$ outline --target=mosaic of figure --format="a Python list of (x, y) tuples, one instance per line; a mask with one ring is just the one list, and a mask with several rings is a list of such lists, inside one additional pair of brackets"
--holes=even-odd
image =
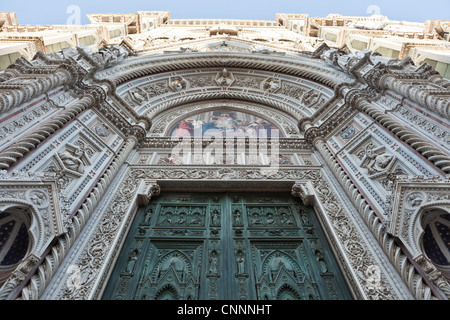
[(226, 134), (233, 134), (236, 136), (241, 136), (257, 137), (263, 135), (269, 137), (271, 136), (271, 130), (277, 130), (277, 127), (266, 120), (257, 117), (253, 115), (245, 114), (238, 112), (226, 110), (219, 110), (192, 116), (177, 123), (170, 132), (170, 136), (175, 137), (187, 137), (196, 135), (209, 136), (223, 136)]

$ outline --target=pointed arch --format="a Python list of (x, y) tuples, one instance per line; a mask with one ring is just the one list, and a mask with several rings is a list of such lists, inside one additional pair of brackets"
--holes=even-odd
[(276, 300), (301, 300), (301, 295), (290, 285), (285, 283), (278, 289), (276, 297)]
[(178, 291), (170, 284), (166, 284), (166, 285), (159, 289), (155, 295), (155, 300), (180, 300), (180, 297)]

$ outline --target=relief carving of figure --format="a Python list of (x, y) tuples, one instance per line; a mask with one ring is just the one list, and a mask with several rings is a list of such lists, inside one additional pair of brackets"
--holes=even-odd
[(409, 206), (414, 208), (415, 207), (419, 206), (422, 202), (423, 200), (423, 196), (419, 193), (413, 193), (407, 196), (406, 201)]
[(61, 160), (66, 168), (80, 173), (83, 173), (84, 169), (84, 164), (81, 158), (84, 154), (84, 151), (80, 148), (76, 148), (73, 154), (64, 152), (65, 153), (60, 153), (59, 156)]
[(181, 78), (180, 79), (176, 79), (171, 82), (170, 85), (171, 88), (176, 91), (180, 91), (186, 88), (187, 83), (185, 79)]
[(372, 149), (366, 149), (365, 153), (369, 161), (366, 166), (369, 173), (372, 174), (379, 172), (383, 172), (388, 166), (391, 162), (393, 158), (394, 157), (390, 155), (385, 153), (377, 154), (375, 154)]
[(300, 214), (303, 224), (308, 225), (310, 224), (310, 222), (306, 213), (302, 210), (301, 210)]
[(140, 103), (145, 102), (143, 101), (148, 101), (149, 98), (148, 93), (145, 92), (145, 91), (138, 87), (138, 88), (134, 89), (136, 90), (130, 91), (130, 93), (134, 99), (138, 101)]
[(264, 83), (264, 89), (269, 92), (273, 92), (277, 91), (280, 87), (279, 82), (275, 80), (271, 79)]
[(259, 214), (255, 212), (253, 215), (252, 221), (252, 225), (260, 225), (262, 224), (262, 220), (259, 216)]
[(281, 224), (286, 225), (291, 225), (294, 223), (288, 218), (286, 213), (282, 213), (281, 218)]
[(312, 89), (308, 91), (303, 95), (302, 102), (305, 106), (309, 106), (313, 103), (314, 103), (317, 98), (319, 95), (319, 93), (317, 93)]
[(267, 216), (267, 222), (266, 220), (267, 225), (273, 225), (275, 222), (271, 213), (270, 212)]
[(184, 216), (183, 215), (179, 217), (179, 218), (176, 222), (177, 224), (182, 225), (186, 222), (186, 220)]
[(318, 250), (317, 252), (316, 250), (316, 258), (320, 268), (320, 270), (323, 274), (324, 273), (328, 272), (328, 268), (325, 262), (325, 259), (323, 254), (322, 251)]
[(30, 195), (30, 198), (33, 203), (38, 206), (40, 206), (46, 203), (47, 199), (45, 194), (43, 192), (39, 191), (35, 190), (37, 191), (33, 191)]
[(199, 225), (201, 224), (201, 220), (199, 216), (199, 214), (200, 213), (196, 212), (195, 211), (194, 216), (191, 221), (190, 224), (191, 225)]
[(144, 214), (143, 225), (150, 225), (150, 220), (152, 216), (153, 212), (154, 211), (150, 208), (147, 210), (146, 210)]
[(217, 81), (220, 85), (225, 86), (229, 86), (233, 81), (233, 79), (229, 71), (225, 68), (224, 68), (221, 73), (217, 76)]

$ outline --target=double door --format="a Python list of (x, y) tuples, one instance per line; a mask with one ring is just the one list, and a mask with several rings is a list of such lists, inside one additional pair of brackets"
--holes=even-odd
[(349, 291), (312, 208), (303, 206), (299, 201), (286, 194), (182, 193), (164, 193), (146, 207), (138, 210), (104, 294), (103, 299), (149, 300), (158, 299), (204, 300), (215, 299), (225, 300), (262, 299), (274, 300), (279, 299), (352, 299)]

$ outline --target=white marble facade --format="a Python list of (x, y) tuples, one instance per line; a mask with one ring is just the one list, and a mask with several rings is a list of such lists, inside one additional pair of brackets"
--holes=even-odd
[[(124, 43), (95, 50), (78, 48), (51, 55), (37, 54), (33, 60), (19, 60), (0, 74), (0, 224), (13, 221), (26, 225), (25, 245), (19, 256), (0, 265), (0, 299), (100, 299), (130, 224), (139, 206), (149, 203), (153, 197), (167, 190), (203, 190), (209, 186), (246, 192), (255, 188), (292, 194), (314, 208), (355, 299), (424, 300), (447, 300), (450, 296), (450, 266), (427, 253), (424, 234), (433, 217), (450, 216), (450, 158), (449, 151), (450, 123), (450, 82), (425, 65), (417, 66), (408, 59), (387, 59), (371, 51), (351, 53), (320, 44), (310, 48), (277, 45), (263, 48), (232, 34), (232, 27), (228, 34), (209, 34), (190, 47), (180, 47), (176, 41), (153, 44), (152, 51), (136, 54)], [(227, 146), (225, 140), (213, 145), (210, 138), (188, 141), (179, 157), (173, 155), (182, 142), (169, 137), (174, 128), (194, 128), (197, 121), (210, 121), (213, 117), (215, 128), (250, 128), (259, 124), (270, 124), (279, 130), (275, 168), (252, 141), (238, 140)], [(257, 31), (267, 37), (282, 32), (266, 27)], [(448, 259), (448, 247), (438, 238), (439, 250)], [(11, 246), (18, 237), (17, 231), (4, 239)], [(5, 243), (0, 250), (0, 257), (6, 257), (8, 247)], [(188, 30), (177, 31), (176, 37), (189, 36)], [(133, 35), (128, 41), (146, 40)]]

